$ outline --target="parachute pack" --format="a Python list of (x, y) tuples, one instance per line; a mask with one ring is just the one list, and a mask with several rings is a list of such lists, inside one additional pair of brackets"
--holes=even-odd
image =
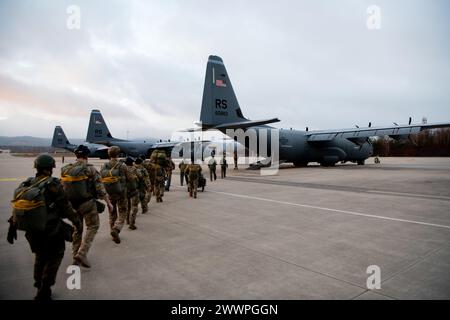
[(164, 150), (154, 150), (152, 153), (150, 158), (152, 162), (160, 165), (161, 166), (166, 166), (167, 164), (167, 156)]
[(53, 178), (49, 177), (45, 177), (32, 184), (31, 183), (34, 178), (29, 178), (24, 182), (15, 190), (12, 202), (14, 220), (16, 221), (18, 229), (28, 232), (43, 232), (45, 229), (47, 221), (47, 207), (44, 193), (45, 191), (45, 187)]
[(138, 188), (141, 192), (142, 191), (147, 187), (145, 183), (145, 178), (147, 171), (148, 170), (144, 167), (142, 166), (140, 167), (136, 167), (136, 173), (138, 177)]
[(83, 163), (75, 163), (73, 164), (69, 164), (65, 166), (61, 169), (61, 179), (63, 186), (65, 192), (69, 200), (74, 203), (81, 203), (93, 197), (89, 187), (89, 181), (87, 165)]
[(189, 172), (189, 179), (198, 179), (200, 176), (201, 167), (198, 165), (190, 165), (188, 166)]
[(125, 191), (126, 187), (121, 178), (119, 164), (120, 166), (121, 162), (117, 162), (114, 166), (111, 167), (110, 163), (105, 163), (102, 168), (101, 172), (102, 182), (104, 183), (106, 190), (109, 195), (122, 195)]
[(128, 168), (129, 174), (129, 178), (127, 181), (127, 190), (128, 196), (133, 196), (137, 193), (139, 184), (139, 178), (136, 167), (135, 169), (133, 166), (132, 168)]

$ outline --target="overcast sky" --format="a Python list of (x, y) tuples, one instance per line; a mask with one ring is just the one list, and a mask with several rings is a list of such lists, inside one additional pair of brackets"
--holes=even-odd
[[(30, 135), (50, 138), (55, 125), (62, 125), (68, 137), (85, 138), (90, 110), (96, 108), (101, 110), (113, 134), (120, 138), (131, 137), (168, 137), (174, 129), (190, 127), (199, 117), (207, 57), (213, 53), (223, 58), (244, 115), (252, 119), (280, 117), (279, 127), (305, 129), (347, 128), (355, 125), (405, 123), (410, 115), (418, 122), (426, 115), (429, 122), (450, 121), (450, 1), (440, 1), (229, 1), (33, 1), (1, 0), (0, 5), (0, 136)], [(370, 30), (367, 26), (367, 7), (374, 4), (381, 8), (381, 30)], [(68, 8), (73, 3), (81, 9), (80, 29), (67, 29)]]

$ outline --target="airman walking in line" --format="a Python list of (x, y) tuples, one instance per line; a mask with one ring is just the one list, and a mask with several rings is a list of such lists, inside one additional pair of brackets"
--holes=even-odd
[(138, 186), (139, 194), (139, 202), (141, 203), (142, 213), (143, 214), (147, 213), (148, 209), (147, 194), (151, 192), (150, 189), (150, 182), (148, 173), (147, 169), (143, 166), (143, 162), (142, 158), (137, 158), (135, 161), (135, 167), (136, 167), (139, 180)]
[(118, 160), (118, 157), (121, 151), (119, 147), (113, 146), (109, 148), (108, 153), (110, 160), (102, 165), (101, 172), (102, 180), (112, 202), (113, 208), (109, 213), (109, 219), (111, 230), (111, 235), (114, 242), (119, 244), (121, 241), (119, 235), (125, 223), (127, 215), (127, 195), (126, 191), (129, 178), (128, 170), (126, 164)]
[[(178, 166), (180, 171), (180, 185), (183, 186), (184, 181), (186, 177), (185, 177), (187, 165), (184, 160), (185, 159), (182, 159)], [(187, 183), (187, 178), (186, 181)]]
[(225, 153), (220, 161), (221, 171), (221, 179), (226, 178), (226, 171), (228, 167), (227, 160), (226, 161), (226, 156)]
[(125, 161), (126, 166), (128, 171), (127, 190), (127, 216), (126, 220), (130, 230), (137, 230), (136, 223), (136, 218), (138, 210), (139, 200), (139, 191), (138, 187), (139, 179), (137, 169), (134, 165), (134, 161), (131, 157), (127, 157)]
[(152, 176), (154, 176), (154, 193), (157, 202), (163, 202), (164, 191), (165, 189), (165, 183), (164, 185), (165, 180), (166, 172), (163, 166), (157, 163), (152, 163)]
[(198, 198), (197, 197), (197, 193), (198, 183), (201, 173), (202, 169), (200, 165), (199, 164), (195, 164), (194, 160), (192, 160), (190, 166), (189, 164), (186, 170), (186, 171), (188, 175), (188, 189), (190, 197)]
[(90, 151), (86, 146), (80, 145), (74, 151), (77, 158), (75, 163), (64, 166), (61, 170), (61, 180), (66, 194), (73, 207), (82, 221), (83, 219), (86, 226), (86, 231), (83, 238), (83, 223), (80, 229), (75, 229), (73, 236), (73, 255), (74, 263), (89, 268), (90, 264), (87, 259), (87, 255), (96, 234), (99, 228), (99, 215), (104, 209), (104, 205), (95, 199), (102, 199), (106, 201), (109, 209), (112, 210), (112, 204), (101, 180), (101, 176), (94, 166), (86, 162)]
[(210, 173), (210, 181), (216, 180), (217, 178), (216, 172), (217, 162), (214, 157), (214, 153), (208, 163), (208, 165)]
[(145, 196), (145, 201), (148, 207), (148, 205), (151, 199), (152, 195), (154, 195), (155, 191), (155, 174), (154, 176), (155, 171), (153, 169), (153, 164), (150, 159), (146, 159), (142, 156), (143, 160), (142, 165), (147, 171), (149, 178), (149, 182), (150, 184), (149, 189)]
[[(14, 193), (13, 206), (13, 214), (8, 221), (10, 224), (6, 240), (11, 244), (17, 239), (17, 229), (25, 231), (25, 236), (29, 243), (32, 251), (35, 255), (34, 270), (34, 285), (37, 289), (36, 300), (51, 300), (51, 288), (55, 283), (57, 272), (64, 256), (65, 246), (65, 241), (71, 241), (73, 228), (61, 219), (69, 218), (77, 229), (81, 228), (81, 221), (68, 200), (59, 179), (52, 177), (53, 168), (55, 168), (55, 159), (48, 154), (41, 154), (34, 160), (34, 167), (37, 171), (36, 176), (32, 177), (21, 183)], [(39, 199), (36, 199), (36, 194), (40, 194)]]
[(172, 175), (172, 171), (175, 170), (175, 164), (172, 160), (171, 157), (168, 157), (167, 160), (167, 164), (165, 168), (166, 172), (166, 176), (165, 191), (170, 191), (171, 181)]

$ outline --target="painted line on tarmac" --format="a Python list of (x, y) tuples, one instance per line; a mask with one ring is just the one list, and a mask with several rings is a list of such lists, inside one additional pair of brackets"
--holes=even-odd
[(432, 199), (448, 201), (450, 200), (450, 197), (444, 196), (440, 196), (424, 194), (407, 193), (401, 192), (388, 191), (376, 190), (367, 190), (367, 193), (382, 194), (391, 195), (395, 195), (409, 197), (414, 197), (418, 198), (419, 197)]
[(27, 179), (25, 178), (0, 178), (0, 182), (6, 182), (21, 181)]
[(385, 220), (401, 222), (415, 224), (428, 226), (450, 229), (450, 226), (438, 224), (429, 223), (420, 221), (402, 219), (383, 216), (378, 215), (366, 214), (357, 212), (335, 209), (323, 207), (308, 205), (276, 200), (245, 195), (241, 195), (232, 193), (216, 191), (209, 190), (209, 192), (226, 195), (237, 197), (239, 198), (256, 200), (281, 204), (299, 207), (321, 210), (325, 211), (341, 213), (351, 215), (360, 216)]

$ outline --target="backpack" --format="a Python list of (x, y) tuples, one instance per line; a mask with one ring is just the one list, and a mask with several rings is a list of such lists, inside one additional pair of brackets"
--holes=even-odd
[(159, 164), (161, 166), (166, 166), (167, 164), (167, 157), (165, 151), (161, 150), (154, 150), (151, 155), (151, 160), (155, 163)]
[(69, 200), (74, 203), (81, 203), (93, 197), (93, 195), (90, 191), (89, 184), (89, 179), (87, 169), (87, 165), (83, 163), (76, 163), (72, 164), (68, 164), (61, 169), (61, 179), (63, 186), (65, 192)]
[(145, 182), (145, 174), (147, 170), (142, 166), (138, 166), (140, 167), (136, 167), (136, 172), (138, 179), (138, 189), (141, 191), (143, 191), (148, 187)]
[(155, 181), (160, 181), (158, 182), (164, 181), (165, 177), (165, 172), (162, 166), (158, 164), (154, 164), (153, 166)]
[(47, 221), (47, 208), (45, 196), (44, 194), (46, 185), (53, 178), (49, 177), (45, 177), (31, 184), (31, 181), (35, 178), (30, 178), (23, 182), (14, 192), (14, 197), (12, 201), (14, 221), (16, 221), (18, 230), (29, 232), (43, 232), (45, 229)]
[(128, 196), (133, 196), (137, 193), (138, 189), (139, 178), (138, 176), (137, 169), (133, 167), (127, 167), (127, 169), (129, 172), (129, 180), (127, 180), (127, 192)]
[(191, 165), (187, 168), (189, 169), (189, 179), (198, 179), (200, 175), (200, 171), (201, 167), (198, 165)]
[(102, 182), (104, 183), (106, 191), (110, 195), (122, 195), (125, 191), (126, 187), (121, 178), (119, 165), (121, 165), (121, 162), (117, 162), (114, 166), (110, 167), (110, 163), (105, 163), (101, 171)]

